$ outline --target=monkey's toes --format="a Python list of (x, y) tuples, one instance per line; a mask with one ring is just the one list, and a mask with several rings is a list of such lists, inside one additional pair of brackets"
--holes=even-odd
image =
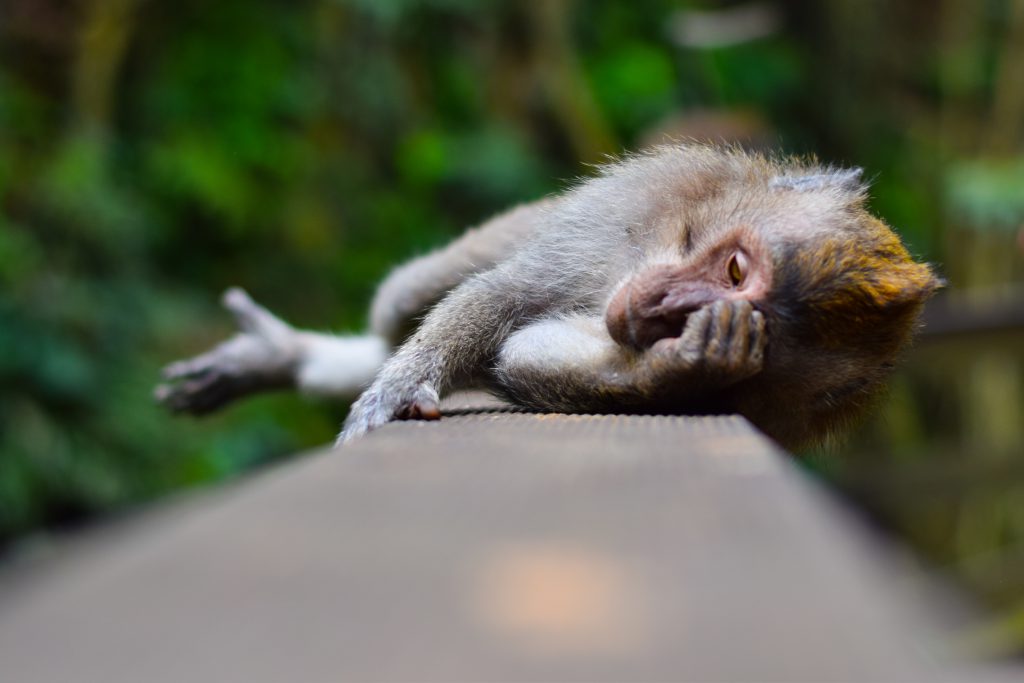
[(170, 381), (184, 379), (201, 375), (210, 371), (212, 364), (212, 357), (206, 354), (192, 358), (173, 362), (167, 365), (162, 369), (161, 374), (164, 379)]
[(435, 420), (440, 419), (441, 415), (439, 405), (436, 401), (428, 400), (417, 400), (411, 403), (400, 411), (397, 417), (404, 420)]
[(203, 375), (195, 376), (180, 381), (161, 384), (156, 387), (153, 393), (154, 399), (173, 413), (186, 413), (196, 415), (201, 415), (214, 411), (230, 401), (233, 396), (229, 382), (224, 381), (224, 377), (216, 373), (208, 373)]
[(242, 289), (238, 287), (231, 287), (222, 296), (222, 305), (231, 313), (240, 329), (244, 332), (265, 339), (274, 344), (284, 346), (295, 336), (295, 331), (291, 326), (257, 303)]
[(250, 309), (256, 305), (255, 303), (245, 290), (237, 286), (227, 289), (223, 294), (221, 300), (223, 306), (233, 312)]

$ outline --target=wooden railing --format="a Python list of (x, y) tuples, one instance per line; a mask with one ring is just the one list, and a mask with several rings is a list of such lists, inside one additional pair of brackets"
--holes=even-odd
[(740, 418), (540, 415), (449, 405), (446, 420), (392, 424), (340, 451), (314, 453), (224, 489), (173, 502), (142, 515), (68, 540), (54, 557), (8, 569), (0, 584), (0, 680), (15, 682), (306, 681), (427, 680), (980, 681), (999, 678), (994, 670), (952, 659), (940, 617), (920, 600), (924, 581), (782, 452)]

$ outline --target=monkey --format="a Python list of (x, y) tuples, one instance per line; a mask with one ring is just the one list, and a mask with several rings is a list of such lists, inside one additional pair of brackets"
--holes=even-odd
[(369, 334), (338, 338), (292, 328), (237, 289), (227, 292), (224, 303), (236, 316), (242, 333), (202, 355), (169, 365), (156, 397), (174, 411), (204, 413), (256, 391), (290, 386), (320, 394), (356, 396), (337, 442), (343, 445), (395, 419), (440, 419), (440, 398), (456, 389), (480, 387), (529, 410), (580, 413), (700, 414), (738, 413), (787, 449), (815, 444), (844, 429), (867, 410), (916, 331), (923, 303), (944, 284), (930, 265), (914, 260), (895, 232), (866, 208), (868, 187), (861, 169), (823, 165), (813, 159), (756, 153), (705, 143), (672, 143), (614, 160), (560, 194), (517, 207), (476, 227), (449, 245), (398, 268), (382, 282), (371, 305)]

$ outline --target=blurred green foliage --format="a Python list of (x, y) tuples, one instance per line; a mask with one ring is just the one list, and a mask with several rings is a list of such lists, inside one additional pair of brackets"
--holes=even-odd
[(946, 191), (952, 210), (966, 223), (988, 229), (995, 229), (1014, 232), (1020, 229), (1024, 208), (1024, 157), (1003, 161), (971, 161), (950, 165), (946, 179)]
[[(533, 7), (510, 2), (409, 1), (203, 2), (100, 1), (75, 5), (17, 0), (6, 7), (0, 70), (0, 374), (7, 389), (0, 398), (0, 539), (48, 523), (66, 522), (183, 486), (216, 480), (331, 438), (346, 407), (315, 405), (293, 397), (267, 397), (201, 422), (171, 419), (148, 399), (162, 364), (210, 346), (230, 332), (229, 322), (216, 306), (217, 292), (238, 283), (298, 324), (359, 329), (373, 285), (396, 261), (432, 247), (504, 206), (550, 193), (581, 171), (578, 161), (599, 161), (695, 96), (680, 77), (684, 62), (664, 31), (674, 2), (646, 2), (642, 10), (611, 2), (589, 3), (585, 12), (565, 2)], [(775, 41), (719, 65), (727, 82), (783, 43)], [(770, 107), (795, 86), (792, 74), (775, 78), (773, 87), (753, 88), (747, 100)], [(737, 84), (728, 99), (743, 100)]]
[[(687, 44), (678, 28), (700, 11), (728, 10), (744, 3), (688, 0), (554, 0), (526, 4), (507, 0), (82, 0), (6, 0), (0, 8), (0, 382), (0, 542), (37, 528), (67, 523), (187, 486), (215, 482), (331, 438), (346, 408), (279, 395), (259, 398), (202, 421), (170, 418), (148, 398), (163, 363), (204, 350), (232, 332), (216, 295), (236, 283), (298, 326), (360, 329), (374, 284), (396, 261), (432, 248), (503, 207), (555, 191), (596, 161), (670, 134), (729, 139), (864, 166), (873, 179), (873, 208), (902, 231), (916, 253), (939, 261), (957, 288), (980, 284), (1012, 287), (1024, 280), (1021, 252), (1024, 217), (1024, 2), (1018, 0), (768, 2), (776, 21), (750, 36), (724, 18), (705, 31), (703, 45)], [(964, 351), (990, 361), (957, 373), (913, 372), (898, 381), (883, 418), (848, 449), (880, 454), (846, 478), (879, 480), (873, 467), (917, 466), (938, 449), (967, 467), (979, 447), (1020, 463), (1020, 435), (1002, 421), (948, 434), (943, 427), (972, 423), (979, 412), (1022, 414), (1021, 353)], [(937, 522), (920, 508), (883, 504), (891, 522), (943, 562), (1024, 547), (1024, 517), (1003, 491)], [(1024, 603), (1024, 585), (1015, 592), (987, 591), (1005, 604)], [(839, 476), (847, 469), (823, 460), (820, 468)], [(952, 526), (958, 540), (942, 544)]]

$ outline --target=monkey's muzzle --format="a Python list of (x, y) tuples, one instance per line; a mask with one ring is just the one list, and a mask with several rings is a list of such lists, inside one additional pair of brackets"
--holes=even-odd
[(689, 314), (724, 297), (724, 291), (703, 279), (694, 277), (682, 269), (672, 266), (658, 266), (641, 272), (622, 285), (609, 303), (605, 316), (606, 325), (610, 335), (618, 344), (640, 350), (648, 348), (661, 339), (681, 336)]

